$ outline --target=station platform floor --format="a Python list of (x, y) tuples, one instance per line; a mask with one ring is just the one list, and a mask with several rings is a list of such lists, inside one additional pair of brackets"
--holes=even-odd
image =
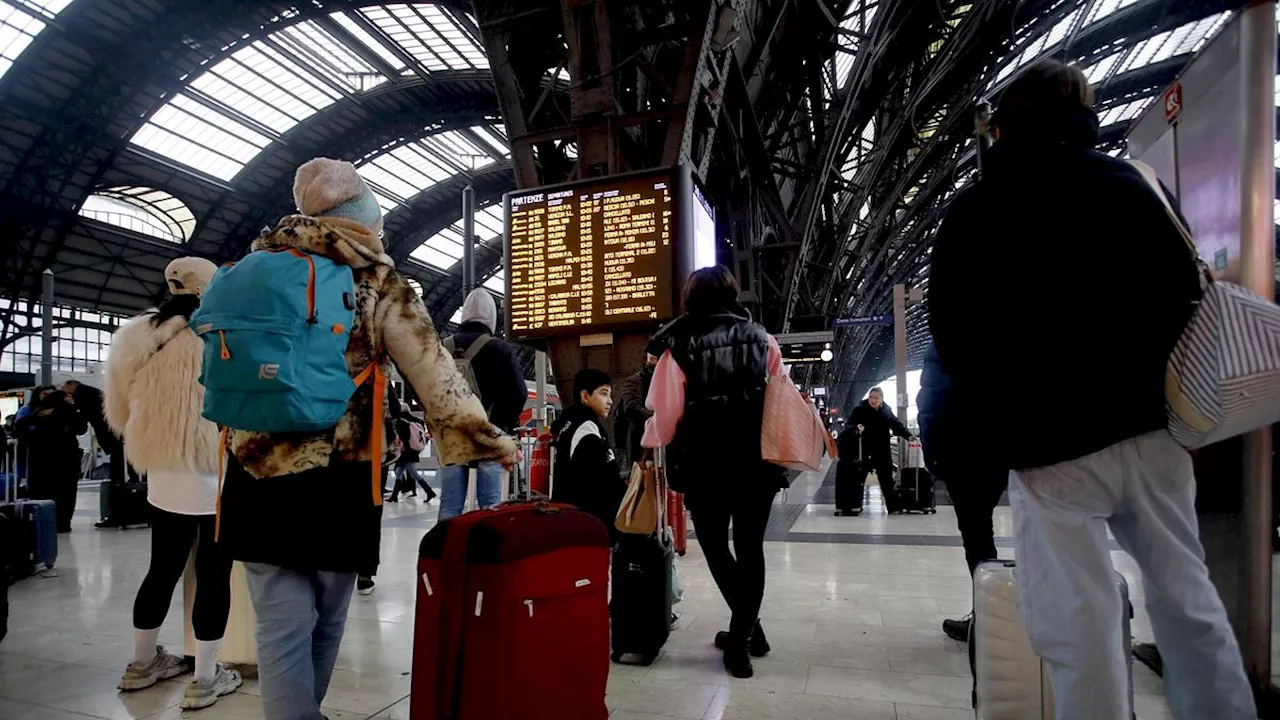
[[(714, 587), (695, 540), (677, 561), (684, 590), (678, 625), (660, 658), (650, 667), (612, 666), (607, 699), (614, 720), (766, 720), (966, 720), (972, 717), (967, 652), (940, 631), (943, 618), (963, 616), (970, 608), (970, 586), (951, 506), (939, 505), (937, 515), (886, 516), (877, 486), (861, 518), (834, 518), (825, 472), (804, 474), (777, 503), (766, 546), (769, 576), (762, 618), (774, 651), (768, 658), (755, 661), (756, 676), (748, 681), (729, 678), (711, 641), (716, 631), (728, 627), (728, 610)], [(95, 530), (97, 491), (83, 488), (73, 534), (63, 538), (55, 577), (30, 578), (11, 587), (10, 636), (0, 644), (0, 718), (11, 720), (157, 719), (252, 720), (262, 717), (254, 680), (207, 710), (183, 713), (177, 708), (188, 676), (132, 695), (114, 689), (132, 652), (131, 605), (147, 566), (149, 530)], [(373, 595), (354, 598), (333, 682), (326, 701), (328, 718), (407, 718), (417, 546), (422, 534), (435, 523), (437, 505), (411, 499), (385, 506), (381, 571)], [(1136, 713), (1141, 720), (1170, 718), (1159, 677), (1135, 663)], [(1123, 552), (1113, 553), (1117, 568), (1129, 578), (1137, 613), (1132, 630), (1137, 641), (1152, 639), (1135, 567)], [(182, 647), (180, 589), (160, 638), (169, 648)], [(996, 532), (1002, 555), (1012, 557), (1010, 508), (1002, 506), (996, 512)]]

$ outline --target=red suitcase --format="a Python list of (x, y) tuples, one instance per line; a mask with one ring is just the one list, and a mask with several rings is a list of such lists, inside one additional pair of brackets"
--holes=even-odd
[(668, 522), (672, 530), (675, 553), (683, 558), (687, 551), (687, 518), (684, 507), (683, 494), (668, 489), (668, 505), (667, 510)]
[(410, 720), (605, 720), (609, 713), (605, 703), (610, 651), (608, 592), (610, 544), (607, 528), (594, 517), (561, 504), (521, 503), (465, 514), (439, 524), (424, 537), (420, 546), (410, 709)]

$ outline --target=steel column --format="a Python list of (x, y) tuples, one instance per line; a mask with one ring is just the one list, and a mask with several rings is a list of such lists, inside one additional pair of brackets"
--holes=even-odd
[(52, 270), (47, 268), (42, 272), (42, 290), (41, 367), (40, 382), (43, 386), (52, 384), (53, 362), (52, 358), (53, 336), (53, 307), (55, 295), (55, 278)]
[(462, 279), (462, 289), (464, 298), (475, 286), (474, 248), (476, 239), (474, 230), (475, 218), (475, 206), (476, 196), (474, 188), (469, 184), (464, 189), (462, 195), (462, 232), (463, 236)]

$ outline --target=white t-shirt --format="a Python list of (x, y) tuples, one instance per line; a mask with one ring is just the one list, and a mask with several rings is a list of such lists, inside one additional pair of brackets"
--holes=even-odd
[(211, 515), (216, 513), (217, 485), (217, 476), (181, 471), (154, 471), (147, 474), (148, 490), (148, 501), (157, 508), (172, 513), (186, 515)]

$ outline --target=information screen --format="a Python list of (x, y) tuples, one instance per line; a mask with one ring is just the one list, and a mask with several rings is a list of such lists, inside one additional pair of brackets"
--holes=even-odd
[(569, 187), (517, 192), (508, 196), (507, 268), (510, 330), (513, 338), (529, 339), (563, 335), (578, 335), (635, 324), (654, 324), (674, 316), (675, 244), (677, 232), (677, 195), (671, 171), (655, 174), (609, 178)]

